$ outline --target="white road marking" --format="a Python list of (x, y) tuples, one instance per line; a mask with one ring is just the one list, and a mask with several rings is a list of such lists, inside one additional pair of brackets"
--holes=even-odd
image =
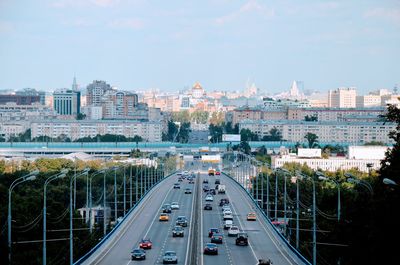
[[(193, 212), (194, 206), (194, 200), (195, 202), (194, 194), (198, 193), (197, 192), (198, 186), (195, 184), (194, 192), (191, 194), (192, 196), (191, 216), (190, 220), (189, 231), (188, 235), (187, 246), (185, 260), (185, 265), (187, 264), (188, 260), (189, 247), (191, 235), (191, 230), (193, 221), (193, 217), (194, 211)], [(199, 180), (195, 180), (195, 183), (199, 182), (197, 181)]]

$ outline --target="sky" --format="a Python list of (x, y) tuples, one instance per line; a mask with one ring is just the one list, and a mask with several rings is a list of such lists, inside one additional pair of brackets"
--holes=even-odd
[(270, 0), (196, 0), (53, 0), (0, 0), (0, 89), (18, 89), (29, 87), (48, 91), (71, 86), (74, 74), (82, 88), (94, 80), (104, 80), (122, 90), (132, 90), (157, 88), (161, 91), (178, 91), (199, 81), (206, 90), (242, 90), (248, 80), (255, 83), (263, 93), (275, 93), (289, 89), (293, 80), (302, 80), (305, 89), (324, 91), (343, 86), (355, 86), (361, 95), (380, 88), (392, 89), (397, 84), (400, 89), (400, 0), (319, 1), (315, 0)]

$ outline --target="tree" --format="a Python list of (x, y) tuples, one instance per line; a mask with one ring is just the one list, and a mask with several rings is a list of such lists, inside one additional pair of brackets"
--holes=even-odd
[(198, 111), (194, 111), (190, 116), (191, 121), (199, 124), (203, 124), (207, 123), (209, 115), (209, 113), (205, 111), (201, 111), (197, 110)]
[(180, 127), (177, 138), (177, 141), (181, 143), (187, 143), (189, 138), (189, 134), (191, 130), (190, 127), (190, 122), (183, 122)]
[(230, 134), (238, 134), (239, 132), (239, 126), (238, 124), (234, 124), (236, 125), (232, 127), (232, 122), (227, 122), (226, 124), (225, 122), (224, 130), (225, 128), (225, 133)]
[(173, 112), (172, 116), (172, 120), (176, 122), (184, 123), (185, 122), (190, 122), (190, 114), (187, 110), (183, 110), (185, 111)]
[(132, 138), (132, 142), (142, 142), (143, 140), (144, 139), (140, 136), (136, 135)]
[(210, 119), (210, 123), (216, 125), (222, 125), (224, 123), (225, 117), (223, 112), (213, 112)]
[(239, 150), (243, 152), (243, 153), (250, 154), (251, 152), (251, 148), (248, 142), (246, 141), (241, 141), (239, 145)]
[(178, 132), (178, 126), (172, 121), (174, 120), (169, 120), (168, 123), (167, 128), (168, 126), (166, 137), (165, 136), (166, 141), (174, 141), (176, 136), (177, 136)]
[(305, 117), (305, 121), (318, 121), (318, 116), (314, 115), (309, 115), (311, 116), (307, 115)]
[(213, 143), (221, 142), (222, 141), (223, 127), (218, 125), (210, 124), (209, 127), (209, 133), (211, 137), (210, 140)]
[(242, 129), (240, 132), (242, 142), (243, 141), (258, 141), (259, 139), (258, 140), (258, 135), (254, 133), (249, 129)]
[(77, 116), (77, 120), (82, 120), (86, 118), (86, 114), (80, 113), (78, 113)]
[(312, 133), (307, 133), (304, 137), (307, 141), (308, 142), (308, 146), (309, 148), (313, 148), (318, 147), (318, 136), (316, 134)]

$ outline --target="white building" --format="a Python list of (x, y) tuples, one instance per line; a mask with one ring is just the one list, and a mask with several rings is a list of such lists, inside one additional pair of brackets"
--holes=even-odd
[(36, 103), (29, 105), (17, 105), (15, 102), (5, 103), (4, 105), (0, 104), (0, 122), (13, 121), (26, 121), (42, 119), (44, 120), (49, 119), (54, 119), (57, 117), (57, 113), (51, 108), (42, 104)]
[(377, 95), (373, 95), (369, 94), (371, 95), (356, 96), (356, 106), (357, 108), (361, 108), (376, 107), (381, 106), (381, 96)]
[(272, 120), (268, 121), (264, 120), (244, 120), (239, 123), (239, 131), (243, 129), (249, 129), (261, 138), (269, 134), (270, 130), (274, 128), (278, 129), (281, 133), (283, 139), (287, 141), (298, 142), (305, 142), (304, 136), (308, 133), (317, 134), (319, 142), (332, 143), (346, 143), (361, 144), (373, 141), (383, 142), (385, 144), (391, 144), (394, 142), (388, 137), (388, 133), (396, 129), (396, 123), (370, 122), (334, 122), (326, 121), (311, 122), (291, 120), (282, 120), (284, 121)]
[(24, 133), (28, 128), (29, 130), (29, 122), (23, 122), (19, 121), (17, 122), (0, 122), (0, 137), (4, 138), (7, 140), (12, 136), (19, 136), (17, 135)]
[(330, 90), (328, 94), (328, 99), (329, 107), (334, 108), (355, 108), (356, 106), (356, 95), (357, 97), (356, 89), (355, 87), (351, 87), (345, 88), (347, 87), (342, 87), (335, 90)]
[(94, 206), (91, 208), (87, 207), (79, 208), (78, 211), (81, 216), (85, 221), (87, 224), (89, 221), (89, 216), (90, 218), (90, 222), (92, 226), (97, 223), (98, 224), (100, 224), (104, 222), (104, 212), (105, 214), (106, 224), (109, 223), (111, 215), (111, 208), (107, 206), (105, 212), (103, 207), (99, 205), (98, 206)]
[(162, 126), (160, 122), (143, 122), (124, 120), (81, 120), (77, 121), (73, 120), (54, 120), (52, 121), (35, 121), (31, 123), (31, 139), (40, 136), (48, 136), (54, 138), (63, 135), (69, 138), (73, 141), (80, 138), (87, 137), (94, 137), (99, 134), (100, 135), (110, 134), (117, 135), (123, 135), (127, 137), (141, 136), (145, 141), (154, 142), (161, 142)]
[(384, 146), (349, 146), (349, 157), (329, 157), (328, 159), (320, 158), (310, 158), (300, 157), (299, 155), (291, 154), (280, 155), (276, 156), (272, 156), (271, 164), (272, 168), (278, 168), (282, 167), (286, 163), (296, 163), (305, 164), (314, 170), (332, 171), (333, 172), (339, 170), (349, 170), (355, 168), (363, 172), (367, 172), (371, 169), (378, 170), (380, 167), (381, 160), (383, 160), (385, 156), (384, 154), (388, 148)]

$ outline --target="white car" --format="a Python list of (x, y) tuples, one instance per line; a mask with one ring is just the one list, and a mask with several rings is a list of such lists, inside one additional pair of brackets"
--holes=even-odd
[(207, 195), (205, 199), (205, 201), (207, 201), (212, 202), (213, 200), (213, 196), (211, 195)]
[(227, 220), (225, 221), (224, 222), (224, 229), (226, 230), (230, 228), (231, 226), (232, 228), (233, 222), (232, 220)]
[(172, 202), (171, 205), (171, 209), (174, 210), (178, 210), (180, 207), (178, 203), (176, 202)]
[(233, 215), (231, 214), (224, 214), (223, 217), (224, 222), (226, 220), (233, 220)]
[(231, 226), (228, 231), (228, 236), (237, 236), (237, 235), (240, 231), (238, 227), (236, 226)]
[(232, 211), (229, 209), (227, 209), (223, 211), (223, 215), (228, 214), (232, 215)]
[(223, 205), (222, 207), (222, 211), (229, 210), (231, 210), (229, 206), (227, 205)]

